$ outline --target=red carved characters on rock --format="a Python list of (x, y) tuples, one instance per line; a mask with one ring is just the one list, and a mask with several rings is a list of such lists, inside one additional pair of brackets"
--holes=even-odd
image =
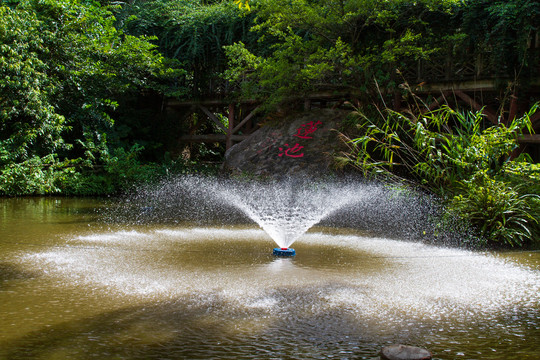
[[(310, 135), (314, 133), (322, 123), (321, 121), (313, 122), (315, 121), (310, 121), (304, 124), (303, 124), (297, 129), (297, 133), (292, 135), (301, 139), (313, 139)], [(290, 144), (285, 144), (284, 147), (279, 148), (280, 153), (277, 155), (280, 157), (285, 156), (295, 158), (299, 158), (304, 156), (304, 152), (299, 152), (305, 147), (297, 143), (293, 146), (288, 145)]]
[(292, 148), (289, 144), (285, 144), (285, 147), (281, 147), (279, 148), (280, 154), (277, 156), (281, 157), (284, 155), (290, 157), (296, 158), (303, 157), (305, 153), (299, 153), (299, 151), (304, 147), (296, 143)]
[(304, 124), (303, 124), (297, 129), (297, 133), (292, 136), (295, 136), (302, 139), (312, 139), (311, 135), (310, 137), (309, 135), (313, 133), (317, 130), (317, 126), (322, 124), (322, 122), (318, 120), (315, 124), (313, 121), (311, 121)]

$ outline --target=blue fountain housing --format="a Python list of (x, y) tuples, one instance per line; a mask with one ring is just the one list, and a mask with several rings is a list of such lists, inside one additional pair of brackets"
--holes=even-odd
[(281, 256), (286, 257), (295, 256), (295, 250), (291, 248), (274, 248), (273, 251), (273, 255), (277, 256)]

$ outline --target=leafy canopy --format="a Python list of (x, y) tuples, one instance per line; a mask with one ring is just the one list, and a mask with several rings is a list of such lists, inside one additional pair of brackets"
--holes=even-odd
[(254, 42), (255, 36), (249, 33), (248, 29), (253, 15), (245, 14), (230, 0), (207, 1), (197, 0), (172, 1), (168, 0), (150, 0), (148, 1), (136, 1), (131, 5), (125, 7), (121, 14), (126, 31), (135, 35), (150, 34), (155, 36), (154, 41), (160, 51), (164, 56), (177, 60), (187, 72), (185, 76), (179, 80), (187, 95), (200, 95), (212, 87), (214, 83), (222, 81), (219, 76), (225, 67), (226, 63), (223, 46), (231, 45), (236, 41)]
[(266, 42), (271, 48), (262, 53), (259, 48), (240, 42), (226, 48), (230, 61), (228, 70), (225, 74), (228, 79), (237, 81), (241, 78), (244, 96), (269, 98), (271, 102), (279, 102), (288, 95), (327, 89), (352, 87), (366, 91), (375, 78), (386, 87), (396, 83), (391, 70), (400, 67), (408, 61), (428, 57), (446, 47), (446, 43), (454, 35), (448, 26), (452, 19), (456, 1), (445, 1), (425, 0), (412, 2), (401, 0), (378, 1), (368, 0), (335, 1), (331, 0), (259, 0), (251, 2), (253, 11), (256, 15), (256, 24), (250, 29), (259, 35), (259, 42)]
[(114, 27), (115, 19), (109, 7), (103, 7), (98, 4), (75, 0), (24, 0), (10, 6), (0, 5), (0, 91), (2, 95), (0, 102), (0, 164), (23, 161), (35, 155), (42, 156), (54, 153), (68, 154), (76, 139), (85, 139), (84, 132), (101, 134), (114, 123), (110, 114), (117, 105), (117, 98), (127, 92), (144, 88), (160, 88), (159, 79), (175, 73), (174, 69), (168, 69), (163, 58), (147, 38), (128, 35)]

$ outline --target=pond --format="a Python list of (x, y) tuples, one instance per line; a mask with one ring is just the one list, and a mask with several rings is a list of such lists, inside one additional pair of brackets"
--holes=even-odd
[(540, 355), (540, 253), (533, 251), (490, 253), (451, 249), (375, 236), (351, 229), (313, 228), (295, 242), (296, 258), (277, 258), (272, 256), (273, 240), (256, 225), (248, 223), (223, 226), (207, 226), (185, 223), (133, 225), (114, 225), (103, 221), (95, 209), (111, 206), (107, 200), (55, 198), (0, 198), (0, 359), (367, 359), (375, 357), (383, 346), (400, 343), (428, 348), (439, 359), (538, 359)]

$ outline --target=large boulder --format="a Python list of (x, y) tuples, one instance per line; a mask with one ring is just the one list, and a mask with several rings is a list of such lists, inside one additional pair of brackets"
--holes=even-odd
[(346, 146), (339, 137), (339, 130), (351, 111), (331, 109), (316, 109), (309, 111), (290, 115), (278, 120), (269, 121), (245, 140), (231, 147), (225, 154), (224, 171), (236, 174), (275, 178), (308, 175), (312, 176), (323, 176), (334, 172), (334, 156), (344, 150)]

